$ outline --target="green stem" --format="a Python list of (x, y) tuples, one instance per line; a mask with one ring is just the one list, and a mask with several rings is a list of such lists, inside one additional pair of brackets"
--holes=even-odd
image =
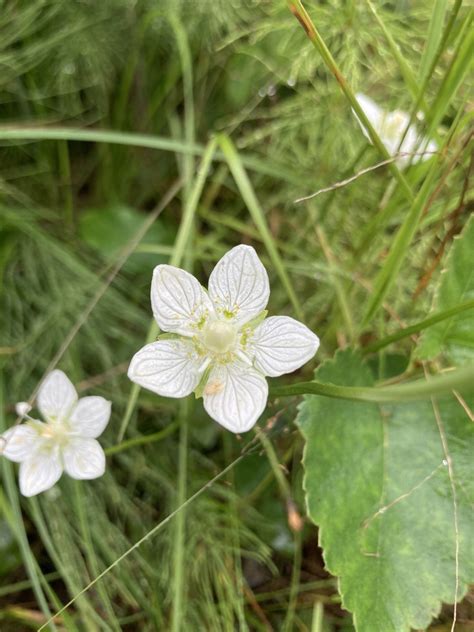
[(265, 433), (257, 425), (256, 429), (256, 433), (265, 451), (274, 475), (280, 489), (281, 496), (286, 504), (291, 498), (291, 492), (289, 484), (281, 468), (281, 466), (272, 444)]
[[(242, 570), (239, 524), (236, 496), (233, 493), (228, 500), (231, 523), (231, 527), (229, 535), (230, 548), (232, 552), (233, 564), (233, 569), (235, 577), (236, 591), (235, 609), (239, 625), (239, 632), (248, 632), (248, 627), (246, 622), (244, 605), (245, 585), (245, 581)], [(231, 462), (233, 457), (232, 450), (232, 439), (230, 433), (224, 434), (224, 451), (226, 462)], [(227, 479), (231, 489), (235, 489), (235, 481), (234, 472), (230, 471)]]
[[(208, 143), (195, 179), (186, 192), (185, 206), (183, 216), (178, 233), (173, 254), (169, 264), (177, 266), (182, 262), (186, 251), (189, 247), (191, 233), (192, 233), (197, 206), (209, 171), (216, 147), (217, 140), (213, 137)], [(185, 541), (185, 512), (181, 511), (177, 517), (174, 538), (174, 544), (173, 565), (174, 569), (173, 582), (172, 631), (179, 632), (182, 628), (182, 622), (186, 612), (184, 597), (184, 563)], [(188, 435), (188, 421), (191, 401), (188, 399), (183, 401), (180, 412), (180, 432), (178, 466), (177, 506), (182, 506), (186, 499), (187, 465)]]
[[(85, 505), (83, 498), (83, 489), (77, 480), (69, 481), (73, 488), (73, 499), (78, 517), (78, 525), (81, 539), (84, 547), (85, 561), (90, 568), (91, 573), (94, 577), (100, 573), (100, 565), (97, 558), (92, 538), (91, 529), (91, 521), (86, 514)], [(105, 611), (107, 615), (107, 623), (116, 631), (120, 631), (120, 626), (115, 614), (106, 586), (101, 583), (97, 588), (97, 592)]]
[[(290, 632), (293, 628), (295, 610), (297, 597), (299, 590), (301, 559), (301, 553), (302, 539), (301, 530), (293, 530), (294, 540), (294, 555), (288, 608), (282, 628), (283, 632)], [(293, 504), (290, 485), (283, 471), (279, 460), (272, 443), (266, 434), (257, 426), (256, 433), (265, 451), (282, 496), (287, 509)]]
[(324, 611), (323, 604), (321, 600), (317, 600), (314, 605), (312, 621), (311, 632), (323, 632), (324, 628)]
[(110, 447), (104, 450), (106, 455), (109, 456), (113, 454), (119, 453), (130, 448), (151, 443), (160, 441), (174, 433), (178, 427), (178, 422), (174, 422), (162, 430), (152, 434), (136, 437)]
[(42, 625), (38, 628), (37, 632), (41, 632), (47, 628), (55, 618), (61, 615), (73, 604), (125, 559), (143, 544), (164, 528), (171, 521), (211, 487), (219, 480), (226, 476), (226, 474), (243, 461), (246, 456), (252, 452), (249, 450), (244, 450), (238, 458), (227, 466), (192, 495), (186, 499), (184, 503), (169, 514), (161, 521), (157, 524), (116, 559), (97, 576), (76, 594), (49, 619)]
[(439, 395), (450, 392), (455, 389), (472, 388), (474, 377), (474, 364), (464, 368), (446, 372), (441, 375), (437, 375), (428, 380), (422, 379), (407, 384), (385, 387), (354, 387), (340, 386), (333, 384), (326, 384), (316, 381), (299, 383), (283, 386), (275, 386), (270, 389), (270, 394), (275, 397), (311, 394), (324, 396), (332, 398), (381, 403), (388, 402), (398, 402), (427, 399), (434, 395)]
[[(17, 582), (0, 587), (0, 597), (2, 597), (24, 591), (25, 590), (32, 590), (32, 584), (31, 580), (23, 580)], [(51, 582), (61, 578), (60, 572), (55, 571), (48, 573), (44, 574), (43, 577), (47, 582)], [(1, 494), (0, 496), (0, 506), (4, 505), (1, 499)]]
[(381, 340), (373, 343), (367, 346), (363, 349), (363, 353), (366, 354), (373, 353), (391, 344), (411, 335), (419, 332), (460, 313), (474, 308), (474, 299), (461, 304), (433, 315), (422, 321), (410, 326), (405, 327)]
[(292, 632), (293, 628), (299, 590), (301, 574), (302, 552), (302, 530), (298, 530), (294, 532), (294, 549), (293, 564), (291, 578), (288, 606), (283, 626), (283, 632)]
[[(186, 142), (190, 145), (194, 144), (195, 140), (194, 101), (193, 91), (192, 58), (186, 31), (176, 12), (171, 12), (169, 19), (170, 24), (173, 29), (179, 54), (182, 73), (183, 92), (184, 102), (184, 134)], [(194, 157), (192, 153), (185, 153), (183, 161), (183, 174), (185, 197), (187, 198), (189, 194), (195, 168), (194, 163)]]
[[(180, 632), (182, 628), (183, 615), (185, 615), (184, 600), (184, 563), (185, 541), (185, 518), (186, 514), (184, 510), (179, 512), (176, 518), (176, 522), (174, 534), (174, 542), (173, 565), (174, 570), (173, 583), (172, 624), (171, 628), (173, 632)], [(177, 489), (177, 507), (181, 507), (184, 503), (186, 499), (187, 461), (188, 437), (188, 411), (189, 399), (182, 401), (180, 418), (179, 422), (180, 428), (179, 451), (178, 459), (179, 465)]]
[(321, 226), (317, 226), (316, 231), (323, 253), (328, 263), (329, 272), (339, 305), (339, 308), (346, 326), (351, 342), (354, 343), (355, 339), (355, 332), (351, 312), (342, 283), (337, 273), (337, 267), (324, 230)]
[(207, 145), (200, 165), (197, 172), (193, 186), (186, 204), (176, 240), (173, 254), (170, 260), (170, 265), (178, 266), (181, 262), (188, 245), (190, 233), (191, 233), (198, 203), (201, 196), (205, 181), (208, 175), (215, 151), (217, 142), (216, 138), (212, 138)]
[(436, 175), (436, 164), (434, 160), (430, 172), (418, 194), (416, 199), (394, 239), (393, 244), (383, 266), (380, 270), (376, 278), (371, 296), (362, 321), (362, 327), (368, 324), (382, 304), (385, 297), (391, 287), (395, 281), (404, 261), (404, 258), (408, 251), (409, 246), (414, 237), (433, 182)]
[[(121, 422), (117, 439), (119, 445), (122, 441), (126, 432), (133, 413), (135, 409), (138, 398), (140, 392), (140, 388), (137, 384), (133, 383), (131, 387), (125, 412)], [(158, 327), (155, 321), (153, 319), (149, 326), (145, 343), (145, 345), (150, 343), (155, 340), (158, 333)]]

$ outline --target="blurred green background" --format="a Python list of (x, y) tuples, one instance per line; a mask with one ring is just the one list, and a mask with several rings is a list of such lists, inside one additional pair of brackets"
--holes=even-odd
[[(112, 419), (102, 441), (110, 450), (106, 476), (87, 485), (64, 478), (54, 490), (28, 502), (19, 499), (12, 466), (3, 462), (4, 487), (0, 492), (0, 629), (5, 632), (35, 629), (184, 499), (195, 491), (239, 455), (246, 440), (225, 433), (204, 413), (200, 402), (165, 400), (144, 391), (137, 397), (125, 374), (129, 359), (144, 342), (150, 325), (149, 287), (153, 266), (169, 260), (204, 146), (215, 132), (231, 138), (256, 194), (268, 232), (264, 233), (220, 147), (215, 155), (187, 239), (183, 262), (204, 284), (215, 262), (234, 244), (252, 243), (268, 268), (272, 287), (270, 314), (285, 313), (301, 318), (323, 340), (317, 362), (332, 356), (337, 348), (382, 338), (401, 325), (420, 321), (428, 315), (442, 258), (473, 208), (466, 182), (469, 175), (472, 83), (462, 56), (473, 16), (468, 4), (419, 0), (306, 2), (307, 8), (352, 91), (367, 93), (384, 108), (411, 110), (416, 102), (412, 86), (423, 86), (420, 126), (441, 144), (450, 141), (429, 186), (427, 205), (416, 236), (404, 254), (404, 266), (374, 319), (364, 320), (377, 276), (410, 205), (389, 168), (381, 168), (349, 185), (296, 205), (293, 200), (330, 185), (384, 159), (366, 140), (339, 85), (282, 0), (66, 0), (4, 0), (0, 2), (0, 349), (3, 428), (15, 422), (14, 403), (27, 399), (77, 323), (81, 324), (59, 364), (80, 389), (103, 395), (113, 402)], [(353, 630), (351, 616), (341, 608), (335, 580), (326, 573), (315, 529), (305, 517), (301, 460), (303, 441), (293, 423), (297, 400), (271, 400), (266, 417), (274, 417), (270, 443), (242, 461), (168, 525), (116, 567), (62, 615), (56, 629), (79, 630)], [(388, 379), (414, 369), (409, 337), (372, 361), (380, 379)], [(175, 193), (136, 247), (130, 248), (131, 239), (172, 189)], [(297, 298), (292, 301), (268, 250), (268, 238), (278, 250)], [(411, 167), (404, 176), (416, 193), (430, 169), (430, 161)], [(467, 629), (473, 614), (468, 596), (461, 606), (459, 630)], [(448, 606), (432, 630), (448, 630), (453, 612)], [(446, 42), (432, 17), (435, 5), (444, 27), (453, 20)], [(288, 380), (310, 379), (314, 363)], [(179, 418), (187, 418), (188, 436), (179, 435)], [(107, 288), (90, 313), (88, 308), (106, 283)], [(124, 253), (126, 261), (114, 275)]]

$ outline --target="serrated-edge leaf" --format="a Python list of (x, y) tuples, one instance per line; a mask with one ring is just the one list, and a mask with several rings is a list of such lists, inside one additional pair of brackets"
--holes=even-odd
[[(304, 483), (308, 513), (319, 529), (319, 539), (327, 569), (338, 578), (343, 607), (354, 613), (354, 622), (358, 632), (407, 632), (412, 628), (425, 629), (440, 610), (442, 603), (461, 598), (474, 574), (474, 560), (469, 552), (470, 506), (466, 500), (472, 472), (468, 443), (472, 438), (472, 425), (456, 399), (449, 396), (439, 400), (440, 417), (445, 421), (448, 446), (451, 451), (458, 495), (457, 514), (459, 532), (460, 569), (456, 578), (454, 508), (447, 468), (443, 464), (444, 450), (431, 402), (379, 406), (371, 403), (350, 403), (311, 395), (300, 405), (297, 421), (306, 443), (303, 460), (305, 470)], [(369, 386), (374, 378), (358, 352), (347, 350), (336, 354), (335, 359), (325, 362), (316, 372), (318, 380)]]
[[(471, 216), (462, 232), (454, 238), (453, 243), (443, 262), (438, 284), (434, 296), (432, 308), (430, 313), (435, 313), (449, 308), (474, 298), (474, 216)], [(472, 325), (473, 319), (471, 311), (445, 320), (426, 330), (422, 335), (415, 353), (416, 358), (426, 360), (434, 358), (443, 351), (443, 345), (452, 359), (463, 360), (462, 355), (457, 352), (455, 348), (462, 348), (462, 340), (457, 339), (457, 344), (449, 345), (448, 340), (449, 332), (453, 325), (464, 319)], [(474, 335), (471, 343), (466, 339), (465, 352), (466, 360), (474, 360)]]

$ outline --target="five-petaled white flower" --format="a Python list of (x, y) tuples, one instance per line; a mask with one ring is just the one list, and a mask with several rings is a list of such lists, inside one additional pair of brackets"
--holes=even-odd
[(294, 371), (313, 357), (319, 346), (319, 338), (303, 324), (287, 316), (264, 318), (270, 290), (268, 276), (254, 249), (249, 246), (239, 245), (225, 254), (212, 271), (207, 292), (190, 273), (169, 265), (158, 265), (154, 271), (151, 289), (151, 300), (154, 317), (162, 330), (176, 335), (163, 337), (139, 350), (132, 359), (128, 372), (129, 379), (161, 396), (184, 397), (195, 391), (197, 396), (203, 395), (204, 406), (209, 415), (224, 427), (235, 433), (248, 431), (255, 424), (265, 407), (268, 395), (268, 386), (264, 376), (274, 377)]
[(11, 461), (20, 463), (19, 479), (21, 493), (25, 496), (33, 496), (50, 488), (57, 482), (64, 471), (74, 479), (92, 479), (102, 476), (105, 470), (105, 453), (96, 439), (104, 430), (109, 420), (111, 411), (111, 403), (101, 396), (90, 396), (79, 399), (74, 386), (62, 371), (55, 370), (48, 374), (40, 388), (37, 399), (37, 406), (45, 422), (31, 418), (28, 414), (30, 408), (24, 401), (16, 405), (18, 415), (28, 417), (28, 421), (8, 429), (0, 438), (0, 453)]
[[(387, 112), (381, 108), (371, 99), (360, 92), (356, 97), (359, 104), (390, 155), (394, 156), (398, 154), (418, 154), (413, 156), (407, 155), (401, 155), (396, 162), (401, 167), (405, 167), (411, 162), (415, 163), (429, 159), (437, 149), (437, 145), (434, 141), (420, 138), (416, 125), (410, 123), (410, 114), (401, 110)], [(365, 136), (370, 140), (369, 136), (361, 122), (357, 119)]]

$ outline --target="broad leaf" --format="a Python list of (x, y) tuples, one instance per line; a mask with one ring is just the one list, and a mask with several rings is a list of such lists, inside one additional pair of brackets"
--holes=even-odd
[[(469, 536), (470, 525), (469, 498), (473, 499), (472, 470), (473, 425), (457, 400), (450, 395), (435, 402), (453, 466), (459, 537), (456, 537), (453, 494), (440, 433), (432, 402), (428, 401), (393, 405), (352, 402), (309, 395), (301, 405), (297, 421), (306, 442), (304, 457), (306, 499), (309, 515), (319, 528), (319, 537), (328, 571), (340, 578), (340, 590), (345, 608), (352, 612), (357, 632), (406, 632), (412, 628), (425, 629), (440, 609), (441, 602), (454, 602), (456, 581), (456, 540), (459, 547), (458, 600), (467, 591), (467, 582), (474, 580), (474, 561)], [(371, 386), (374, 380), (370, 370), (357, 352), (339, 352), (333, 361), (327, 362), (315, 373), (318, 381), (357, 386)]]
[[(474, 217), (471, 217), (463, 231), (454, 241), (444, 263), (432, 310), (433, 313), (448, 309), (474, 298)], [(474, 360), (474, 310), (468, 310), (443, 321), (425, 330), (416, 351), (416, 356), (421, 359), (431, 359), (444, 351), (451, 361), (457, 364)]]
[[(86, 243), (101, 254), (104, 259), (113, 260), (130, 240), (146, 218), (145, 214), (133, 208), (124, 206), (112, 206), (100, 209), (86, 209), (80, 215), (80, 234)], [(143, 272), (149, 274), (155, 265), (169, 261), (168, 257), (158, 254), (135, 251), (128, 259), (124, 266), (124, 270), (133, 273)], [(147, 232), (141, 243), (156, 246), (161, 245), (172, 245), (174, 238), (174, 232), (159, 218), (154, 223)]]

